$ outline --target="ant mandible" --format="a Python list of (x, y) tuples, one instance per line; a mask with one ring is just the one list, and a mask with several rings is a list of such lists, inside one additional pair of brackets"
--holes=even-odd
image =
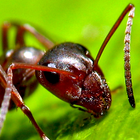
[[(32, 115), (28, 107), (24, 103), (20, 94), (25, 94), (26, 88), (30, 89), (32, 84), (37, 82), (34, 78), (34, 72), (38, 80), (44, 87), (50, 91), (55, 95), (61, 99), (69, 103), (73, 106), (90, 113), (97, 117), (104, 115), (109, 109), (111, 104), (111, 97), (110, 90), (106, 82), (104, 75), (102, 71), (98, 65), (98, 62), (105, 47), (108, 42), (122, 21), (126, 14), (130, 11), (126, 29), (125, 34), (125, 40), (124, 38), (125, 45), (124, 47), (125, 55), (124, 59), (125, 63), (125, 76), (126, 88), (130, 104), (134, 109), (135, 105), (135, 102), (133, 94), (131, 78), (130, 67), (130, 37), (132, 22), (134, 15), (134, 6), (131, 4), (129, 4), (122, 13), (110, 31), (102, 45), (99, 51), (95, 60), (91, 56), (89, 52), (86, 48), (79, 44), (67, 42), (57, 45), (54, 48), (54, 43), (49, 40), (42, 35), (38, 33), (35, 29), (30, 26), (24, 25), (20, 26), (20, 25), (10, 23), (4, 24), (3, 33), (3, 48), (4, 54), (2, 57), (0, 69), (0, 78), (1, 82), (0, 89), (3, 93), (0, 98), (4, 97), (3, 101), (2, 99), (0, 122), (0, 131), (2, 128), (3, 124), (10, 103), (10, 99), (25, 113), (30, 120), (43, 140), (48, 140), (48, 138), (40, 128), (37, 124)], [(50, 50), (45, 53), (44, 52), (31, 47), (24, 47), (25, 43), (23, 38), (25, 31), (32, 33), (44, 46)], [(16, 46), (15, 50), (8, 50), (7, 36), (7, 32), (11, 26), (16, 26), (18, 30), (16, 40)], [(23, 91), (21, 90), (23, 85), (26, 87)], [(33, 57), (24, 57), (29, 54)], [(33, 78), (33, 80), (29, 80)], [(5, 95), (4, 93), (5, 88)]]

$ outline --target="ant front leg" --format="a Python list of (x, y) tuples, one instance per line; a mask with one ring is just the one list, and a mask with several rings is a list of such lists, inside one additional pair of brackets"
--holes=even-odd
[(7, 75), (6, 76), (5, 72), (2, 67), (0, 67), (0, 71), (1, 75), (4, 75), (6, 83), (5, 85), (6, 87), (5, 91), (4, 100), (2, 104), (1, 110), (0, 123), (0, 130), (2, 129), (3, 123), (5, 119), (6, 114), (8, 110), (9, 102), (9, 101), (11, 97), (17, 107), (21, 107), (20, 108), (23, 112), (30, 120), (36, 129), (40, 136), (43, 140), (49, 140), (45, 135), (43, 131), (40, 128), (36, 122), (33, 116), (32, 115), (31, 111), (29, 109), (24, 103), (20, 95), (15, 87), (14, 88), (13, 81), (13, 74), (12, 70), (15, 69), (23, 68), (24, 69), (30, 69), (46, 71), (52, 72), (56, 72), (60, 74), (62, 74), (69, 77), (70, 76), (74, 77), (72, 78), (76, 80), (77, 80), (77, 76), (76, 75), (72, 73), (67, 71), (61, 70), (55, 68), (51, 68), (44, 66), (30, 64), (18, 63), (12, 63), (9, 67), (7, 71)]
[[(18, 107), (20, 107), (23, 112), (30, 120), (35, 127), (40, 136), (43, 140), (49, 140), (45, 134), (38, 125), (35, 120), (30, 110), (24, 103), (20, 95), (17, 90), (14, 86), (11, 81), (13, 76), (12, 74), (12, 70), (8, 69), (9, 73), (8, 71), (8, 77), (5, 72), (1, 66), (0, 64), (0, 76), (1, 74), (0, 79), (1, 79), (3, 75), (4, 80), (2, 80), (4, 86), (6, 87), (5, 92), (4, 98), (2, 104), (1, 108), (0, 121), (0, 131), (1, 131), (5, 117), (8, 111), (9, 102), (11, 98), (12, 98), (12, 99), (17, 106)], [(6, 83), (7, 81), (7, 85)]]
[[(3, 123), (6, 117), (6, 115), (8, 111), (9, 103), (10, 103), (11, 93), (10, 94), (6, 95), (8, 94), (4, 94), (4, 97), (1, 105), (0, 120), (0, 132), (1, 134), (1, 130), (3, 126)], [(7, 77), (7, 76), (1, 65), (0, 66), (0, 79), (2, 86), (6, 88), (6, 87), (7, 83), (6, 85)]]

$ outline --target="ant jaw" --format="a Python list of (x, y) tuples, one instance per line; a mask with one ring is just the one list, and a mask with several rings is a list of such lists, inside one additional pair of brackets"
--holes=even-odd
[(106, 83), (105, 79), (102, 79), (100, 75), (96, 72), (92, 72), (92, 73), (88, 75), (85, 79), (83, 86), (82, 92), (80, 97), (77, 103), (76, 104), (81, 106), (87, 109), (86, 110), (86, 111), (92, 114), (96, 117), (102, 116), (109, 110), (111, 103), (111, 96), (109, 88), (107, 84)]
[(106, 110), (102, 110), (102, 106), (101, 108), (101, 112), (96, 112), (91, 109), (88, 109), (82, 106), (83, 105), (78, 105), (78, 103), (71, 103), (73, 104), (69, 104), (74, 108), (77, 108), (82, 111), (87, 112), (94, 116), (95, 118), (99, 118), (100, 116), (104, 116), (106, 113), (108, 109), (109, 111), (110, 106), (107, 107)]
[(86, 111), (90, 113), (96, 118), (98, 118), (105, 115), (109, 109), (110, 107), (110, 105), (102, 104), (104, 105), (102, 105), (98, 108), (98, 112), (97, 110), (96, 112), (90, 109), (89, 109)]

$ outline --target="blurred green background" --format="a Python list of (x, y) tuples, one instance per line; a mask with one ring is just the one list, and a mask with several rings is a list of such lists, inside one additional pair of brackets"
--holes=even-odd
[[(92, 0), (52, 0), (33, 0), (23, 0), (25, 1), (17, 0), (0, 0), (0, 25), (5, 21), (16, 21), (20, 23), (28, 23), (41, 29), (42, 32), (45, 33), (57, 43), (68, 41), (77, 42), (87, 47), (95, 59), (95, 57), (104, 39), (118, 17), (124, 9), (130, 2), (134, 4), (136, 8), (134, 22), (132, 29), (131, 48), (131, 56), (132, 78), (136, 103), (136, 109), (131, 108), (128, 102), (125, 89), (124, 78), (123, 44), (124, 36), (124, 31), (126, 26), (127, 16), (109, 42), (103, 54), (99, 63), (105, 75), (110, 88), (113, 89), (120, 85), (124, 87), (123, 89), (112, 95), (112, 105), (107, 115), (99, 119), (92, 118), (89, 113), (82, 112), (72, 108), (66, 103), (57, 98), (40, 86), (37, 89), (25, 102), (32, 112), (39, 125), (44, 131), (47, 136), (52, 140), (71, 140), (89, 140), (93, 139), (104, 140), (106, 139), (111, 140), (136, 140), (140, 139), (139, 130), (140, 132), (140, 98), (139, 93), (140, 89), (139, 85), (140, 77), (140, 60), (139, 56), (140, 50), (139, 46), (140, 44), (140, 25), (140, 1), (136, 0), (125, 0), (121, 1), (117, 0), (116, 1), (108, 0), (109, 1), (100, 0), (96, 1)], [(9, 112), (6, 119), (0, 139), (3, 140), (36, 140), (40, 139), (34, 128), (26, 116), (18, 108)], [(44, 49), (34, 38), (27, 34), (27, 44)], [(9, 43), (11, 48), (13, 48), (13, 37)]]

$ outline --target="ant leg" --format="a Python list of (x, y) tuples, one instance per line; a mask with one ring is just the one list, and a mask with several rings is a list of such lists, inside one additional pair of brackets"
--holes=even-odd
[(6, 22), (2, 25), (2, 45), (3, 53), (5, 53), (8, 49), (8, 41), (7, 37), (8, 31), (11, 26), (12, 25)]
[(54, 43), (50, 40), (41, 34), (31, 26), (27, 24), (21, 25), (18, 24), (13, 22), (9, 23), (11, 22), (5, 22), (2, 27), (3, 45), (3, 49), (5, 52), (8, 47), (7, 34), (7, 33), (10, 27), (11, 28), (13, 26), (15, 26), (17, 29), (16, 41), (16, 45), (19, 45), (21, 47), (25, 45), (24, 37), (24, 33), (27, 32), (31, 33), (34, 37), (35, 36), (36, 39), (48, 49), (51, 49), (54, 45)]
[[(17, 106), (17, 107), (21, 107), (20, 108), (23, 112), (30, 120), (39, 134), (42, 139), (45, 140), (49, 140), (49, 139), (41, 129), (38, 125), (33, 116), (30, 110), (24, 103), (20, 95), (14, 86), (13, 85), (12, 91), (13, 89), (12, 94), (12, 99)], [(10, 89), (11, 89), (10, 85), (10, 81), (9, 84), (7, 84), (7, 89), (8, 87), (8, 85)], [(9, 90), (8, 92), (10, 92)]]
[[(9, 30), (13, 25), (11, 23), (8, 22), (4, 22), (2, 26), (2, 49), (3, 49), (3, 53), (6, 54), (7, 50), (9, 49), (9, 46), (8, 46), (8, 32)], [(18, 44), (19, 46), (18, 47), (22, 47), (24, 43), (25, 44), (23, 39), (22, 39), (22, 42)], [(19, 35), (19, 39), (21, 38)], [(17, 44), (16, 44), (16, 47), (17, 47)], [(19, 40), (19, 42), (21, 41)], [(16, 27), (19, 28), (19, 27)], [(23, 37), (22, 38), (23, 38)], [(6, 60), (5, 61), (6, 61)]]
[(12, 81), (11, 81), (13, 76), (12, 71), (9, 70), (8, 75), (8, 77), (2, 67), (0, 65), (0, 74), (3, 75), (3, 76), (5, 80), (6, 82), (7, 80), (7, 86), (5, 82), (4, 83), (4, 84), (6, 87), (4, 98), (3, 102), (2, 103), (0, 118), (0, 131), (1, 131), (5, 117), (8, 111), (9, 103), (10, 99), (12, 98), (12, 99), (17, 106), (18, 107), (20, 107), (23, 112), (30, 120), (35, 127), (40, 136), (43, 140), (49, 140), (42, 130), (40, 128), (36, 122), (30, 110), (24, 103), (20, 95), (12, 83)]
[(0, 79), (1, 83), (4, 88), (6, 87), (6, 82), (7, 76), (2, 66), (0, 64)]
[(111, 90), (111, 94), (114, 94), (118, 92), (118, 91), (123, 89), (123, 87), (124, 86), (120, 85)]
[(134, 108), (135, 106), (135, 102), (133, 94), (132, 84), (131, 80), (130, 63), (130, 34), (131, 32), (132, 20), (134, 16), (134, 12), (135, 8), (134, 5), (130, 4), (129, 4), (122, 13), (111, 29), (104, 41), (98, 53), (94, 62), (94, 70), (98, 69), (98, 62), (104, 49), (105, 49), (106, 45), (118, 27), (124, 18), (127, 13), (130, 12), (129, 14), (129, 18), (128, 18), (126, 30), (125, 35), (126, 33), (125, 38), (125, 45), (124, 49), (125, 53), (124, 59), (125, 63), (125, 80), (127, 93), (130, 105)]
[(51, 49), (54, 45), (54, 43), (41, 34), (34, 29), (36, 28), (34, 28), (28, 24), (24, 24), (24, 25), (19, 26), (16, 40), (17, 45), (18, 43), (21, 44), (23, 43), (23, 37), (25, 32), (29, 32), (36, 37), (39, 42), (44, 45), (47, 49)]
[[(11, 93), (5, 93), (4, 96), (3, 101), (1, 105), (0, 121), (0, 133), (3, 126), (4, 121), (6, 117), (6, 113), (7, 114), (10, 101), (11, 97)], [(0, 77), (1, 83), (2, 83), (5, 88), (7, 84), (6, 85), (7, 77), (7, 76), (1, 65), (0, 66)]]
[(28, 24), (20, 25), (16, 23), (13, 22), (9, 24), (11, 24), (11, 25), (16, 27), (18, 29), (17, 31), (16, 40), (16, 44), (20, 45), (21, 46), (25, 45), (24, 42), (24, 33), (27, 32), (31, 33), (34, 37), (35, 36), (36, 39), (48, 49), (51, 49), (54, 45), (54, 43), (50, 40), (41, 34), (34, 28)]
[(9, 67), (7, 71), (7, 76), (6, 74), (2, 67), (0, 67), (0, 74), (4, 77), (6, 82), (5, 87), (6, 87), (5, 92), (4, 99), (2, 103), (1, 111), (0, 122), (0, 130), (2, 129), (3, 123), (5, 119), (6, 114), (8, 110), (10, 98), (13, 100), (17, 107), (20, 107), (24, 114), (29, 118), (32, 123), (43, 140), (48, 140), (44, 133), (40, 128), (33, 117), (31, 112), (27, 106), (26, 107), (20, 95), (14, 86), (12, 82), (13, 76), (12, 70), (14, 69), (23, 68), (28, 69), (26, 68), (37, 70), (47, 71), (51, 72), (55, 72), (59, 73), (64, 74), (67, 76), (73, 76), (73, 79), (77, 80), (77, 76), (74, 74), (73, 73), (62, 70), (57, 69), (53, 68), (50, 68), (45, 66), (35, 65), (19, 63), (12, 63)]

